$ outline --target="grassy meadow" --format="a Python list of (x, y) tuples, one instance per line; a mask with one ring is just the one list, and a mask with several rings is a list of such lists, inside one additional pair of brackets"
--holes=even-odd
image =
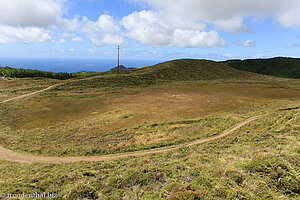
[(39, 94), (0, 105), (0, 145), (17, 152), (41, 156), (90, 156), (139, 151), (185, 143), (215, 135), (253, 116), (267, 114), (268, 116), (252, 122), (244, 126), (225, 137), (202, 144), (182, 148), (158, 154), (99, 162), (83, 162), (62, 164), (16, 163), (0, 160), (0, 193), (41, 193), (46, 192), (58, 194), (58, 199), (280, 199), (300, 199), (299, 153), (300, 125), (300, 80), (280, 78), (250, 73), (230, 68), (223, 64), (210, 61), (177, 60), (138, 69), (123, 69), (119, 75), (111, 72), (61, 81), (41, 78), (9, 79), (0, 80), (1, 96), (2, 100), (41, 89), (60, 82), (60, 86)]
[(21, 78), (23, 79), (15, 78), (8, 78), (0, 77), (0, 101), (7, 99), (25, 94), (39, 90), (43, 89), (51, 85), (53, 85), (60, 82), (59, 80), (44, 78)]

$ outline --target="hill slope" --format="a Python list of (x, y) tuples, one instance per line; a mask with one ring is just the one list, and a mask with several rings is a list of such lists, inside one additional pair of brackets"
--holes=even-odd
[(87, 79), (73, 80), (67, 83), (60, 87), (62, 89), (84, 88), (113, 87), (140, 86), (143, 85), (151, 85), (168, 82), (181, 81), (204, 80), (229, 79), (239, 79), (248, 78), (256, 76), (260, 76), (251, 73), (234, 69), (229, 67), (224, 64), (212, 61), (204, 60), (180, 59), (157, 64), (157, 65), (142, 68), (132, 69), (125, 69), (121, 70), (119, 76), (114, 73), (116, 72), (105, 72)]
[(300, 78), (300, 59), (296, 58), (275, 57), (277, 58), (265, 59), (260, 59), (238, 60), (229, 60), (224, 62), (224, 63), (233, 68), (246, 71), (258, 73), (267, 75), (271, 75), (280, 77), (293, 78)]

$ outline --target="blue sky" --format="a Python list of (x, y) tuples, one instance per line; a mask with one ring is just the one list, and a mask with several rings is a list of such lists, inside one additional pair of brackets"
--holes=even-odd
[(121, 56), (125, 59), (167, 60), (181, 58), (200, 58), (216, 60), (274, 57), (279, 56), (300, 57), (300, 0), (290, 0), (288, 4), (284, 1), (274, 0), (227, 0), (225, 5), (224, 0), (89, 0), (0, 0), (2, 9), (0, 13), (0, 57), (73, 58), (116, 58), (116, 45), (121, 45)]

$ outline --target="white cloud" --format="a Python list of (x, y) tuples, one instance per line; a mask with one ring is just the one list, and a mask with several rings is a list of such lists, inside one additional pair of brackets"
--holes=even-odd
[(55, 0), (0, 0), (0, 24), (4, 25), (3, 24), (11, 26), (33, 26), (42, 27), (46, 26), (55, 25), (61, 21), (63, 12), (62, 7), (63, 1)]
[(101, 44), (108, 44), (117, 45), (124, 44), (122, 45), (126, 46), (126, 42), (125, 41), (121, 36), (112, 34), (105, 34), (102, 39), (101, 42)]
[(80, 20), (78, 16), (76, 17), (72, 20), (66, 22), (66, 26), (70, 31), (74, 31), (78, 33), (82, 33), (85, 34), (86, 38), (92, 42), (93, 44), (98, 46), (103, 45), (109, 44), (110, 45), (123, 45), (127, 44), (123, 37), (120, 36), (120, 26), (117, 21), (114, 20), (113, 17), (105, 14), (100, 16), (97, 21), (92, 21), (90, 20), (86, 17), (84, 17)]
[(291, 10), (288, 12), (284, 13), (278, 17), (277, 21), (285, 27), (285, 28), (289, 28), (298, 27), (300, 26), (300, 14), (299, 9), (300, 11), (300, 6), (298, 6), (297, 9), (293, 10)]
[(192, 20), (195, 22), (199, 21), (207, 23), (212, 23), (220, 30), (236, 33), (248, 31), (249, 27), (244, 24), (243, 19), (254, 16), (261, 18), (271, 17), (283, 26), (288, 28), (293, 27), (300, 27), (300, 0), (294, 0), (285, 1), (275, 0), (226, 0), (226, 2), (223, 0), (184, 0), (186, 1), (179, 0), (130, 0), (136, 2), (145, 2), (158, 12), (163, 13), (163, 15), (172, 17), (174, 16)]
[(84, 38), (80, 37), (74, 33), (64, 33), (60, 35), (62, 38), (71, 38), (73, 42), (81, 42), (84, 40), (82, 39)]
[(0, 25), (0, 43), (32, 43), (36, 42), (37, 43), (50, 42), (52, 39), (48, 31), (42, 28), (32, 27), (25, 27), (27, 28), (18, 27), (6, 26)]
[(68, 42), (64, 39), (59, 39), (58, 41), (54, 40), (52, 40), (53, 43), (64, 44), (66, 44)]
[(256, 42), (252, 40), (247, 40), (241, 44), (243, 47), (252, 47), (256, 46)]
[(223, 39), (219, 38), (218, 33), (215, 31), (204, 32), (187, 30), (180, 30), (178, 29), (174, 32), (173, 36), (173, 40), (171, 44), (180, 47), (199, 47), (204, 48), (216, 46), (224, 46), (227, 44), (226, 43)]
[(52, 42), (63, 43), (66, 41), (62, 39), (58, 41), (55, 41), (52, 39), (53, 31), (58, 25), (62, 23), (63, 8), (64, 0), (0, 0), (0, 43), (33, 43)]
[(245, 25), (244, 26), (243, 20), (242, 18), (236, 17), (229, 20), (216, 20), (214, 23), (215, 28), (222, 31), (234, 33), (248, 32), (252, 29), (251, 28)]
[(150, 11), (143, 10), (139, 12), (135, 12), (123, 18), (120, 23), (125, 27), (127, 31), (125, 34), (129, 37), (140, 42), (145, 45), (158, 46), (167, 46), (190, 47), (204, 47), (223, 46), (227, 43), (219, 37), (217, 31), (210, 31), (208, 32), (191, 29), (181, 29), (174, 26), (157, 13)]
[[(83, 33), (87, 39), (96, 45), (114, 44), (126, 44), (125, 40), (120, 35), (120, 26), (117, 21), (114, 20), (112, 16), (106, 15), (101, 15), (97, 21), (92, 21), (85, 17), (76, 16), (72, 19), (62, 18), (65, 11), (65, 4), (68, 0), (0, 0), (0, 27), (1, 25), (0, 40), (2, 43), (21, 42), (25, 43), (34, 42), (48, 42), (50, 41), (58, 43), (65, 43), (67, 38), (71, 38), (73, 42), (80, 42), (84, 39), (76, 34)], [(54, 35), (57, 30), (68, 31), (60, 35), (61, 38), (57, 41), (52, 40), (50, 34)]]
[(88, 52), (92, 54), (96, 51), (93, 49), (89, 49)]
[(115, 33), (120, 32), (120, 25), (119, 27), (118, 22), (115, 21), (112, 16), (104, 14), (102, 15), (98, 18), (98, 22), (96, 22), (99, 27), (104, 31), (102, 32), (109, 33)]
[(171, 41), (170, 35), (172, 35), (172, 31), (171, 27), (164, 23), (157, 13), (150, 11), (142, 10), (144, 11), (139, 12), (135, 12), (123, 18), (120, 23), (125, 27), (127, 31), (126, 34), (127, 36), (140, 42), (145, 45), (158, 46), (169, 45)]

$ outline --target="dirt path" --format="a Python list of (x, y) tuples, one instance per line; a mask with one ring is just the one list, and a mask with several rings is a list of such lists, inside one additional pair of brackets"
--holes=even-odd
[(50, 86), (44, 89), (30, 93), (15, 97), (8, 99), (5, 100), (0, 102), (0, 104), (1, 104), (11, 101), (23, 98), (37, 94), (48, 90), (61, 84), (56, 84), (51, 86)]
[[(207, 142), (224, 137), (243, 126), (253, 121), (261, 118), (266, 115), (260, 115), (262, 116), (257, 116), (250, 118), (245, 121), (238, 124), (233, 127), (222, 132), (218, 134), (207, 138), (194, 141), (187, 143), (166, 147), (152, 150), (135, 152), (131, 153), (118, 154), (104, 155), (97, 156), (75, 157), (48, 157), (36, 156), (20, 153), (15, 152), (6, 148), (0, 147), (0, 160), (5, 160), (14, 162), (27, 163), (67, 163), (83, 161), (103, 161), (117, 159), (124, 158), (132, 156), (140, 156), (144, 155), (160, 153), (169, 151), (177, 149), (182, 147), (186, 147)], [(11, 98), (0, 102), (0, 104), (19, 99), (34, 95), (46, 91), (60, 84), (56, 84), (41, 90), (27, 94)]]
[(255, 120), (262, 118), (267, 115), (260, 115), (262, 116), (257, 116), (250, 118), (245, 121), (238, 124), (233, 127), (222, 132), (216, 135), (203, 139), (198, 140), (183, 144), (162, 148), (146, 151), (135, 152), (131, 153), (118, 154), (104, 155), (98, 156), (76, 157), (43, 157), (30, 155), (19, 153), (0, 147), (0, 160), (4, 160), (23, 163), (67, 163), (83, 161), (103, 161), (117, 159), (124, 158), (132, 156), (140, 156), (165, 152), (177, 149), (181, 147), (186, 147), (207, 142), (224, 137), (243, 126)]

